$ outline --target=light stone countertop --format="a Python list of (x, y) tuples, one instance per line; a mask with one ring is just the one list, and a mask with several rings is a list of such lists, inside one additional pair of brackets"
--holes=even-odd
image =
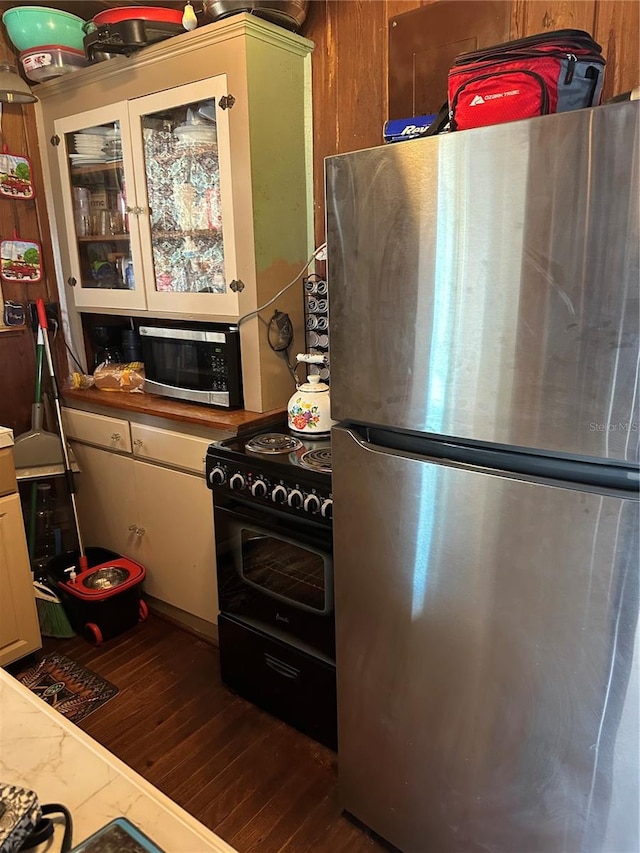
[(74, 846), (116, 817), (125, 816), (167, 853), (234, 853), (234, 849), (75, 725), (45, 703), (6, 672), (0, 668), (0, 781), (35, 791), (40, 803), (61, 803), (70, 810), (73, 821), (73, 842)]

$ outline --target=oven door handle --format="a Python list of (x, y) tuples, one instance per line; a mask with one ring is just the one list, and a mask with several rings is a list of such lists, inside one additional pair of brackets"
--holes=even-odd
[(264, 653), (265, 664), (282, 676), (292, 679), (297, 679), (300, 675), (300, 670), (276, 658), (268, 653)]
[[(304, 547), (310, 547), (319, 552), (330, 552), (332, 539), (331, 528), (310, 519), (288, 515), (283, 519), (283, 512), (274, 507), (260, 505), (258, 511), (263, 512), (267, 518), (258, 516), (255, 504), (244, 502), (235, 498), (223, 504), (216, 503), (214, 493), (214, 523), (216, 514), (225, 519), (227, 523), (234, 526), (243, 523), (254, 529), (259, 536), (274, 536)], [(273, 520), (288, 524), (295, 530), (294, 534), (276, 524), (269, 523)]]

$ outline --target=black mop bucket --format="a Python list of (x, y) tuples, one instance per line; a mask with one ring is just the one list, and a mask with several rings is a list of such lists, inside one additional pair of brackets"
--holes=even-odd
[(89, 568), (76, 574), (78, 552), (71, 552), (52, 559), (47, 567), (48, 580), (60, 598), (73, 628), (97, 646), (131, 628), (148, 617), (148, 608), (141, 595), (145, 572), (144, 567), (134, 561), (106, 549), (89, 547), (86, 551)]

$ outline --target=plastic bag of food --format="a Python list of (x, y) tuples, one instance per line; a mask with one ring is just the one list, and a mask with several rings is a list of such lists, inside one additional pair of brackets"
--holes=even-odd
[(95, 387), (101, 390), (110, 391), (142, 392), (144, 383), (144, 365), (140, 362), (131, 362), (129, 363), (103, 363), (96, 368), (93, 375)]
[(72, 372), (68, 379), (68, 387), (72, 390), (84, 390), (94, 386), (94, 379), (92, 375), (89, 375), (78, 372)]

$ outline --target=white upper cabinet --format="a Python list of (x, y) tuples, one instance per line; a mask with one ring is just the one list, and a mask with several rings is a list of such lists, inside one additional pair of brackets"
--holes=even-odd
[(229, 129), (229, 111), (219, 108), (227, 92), (226, 74), (131, 101), (129, 107), (135, 178), (135, 191), (139, 212), (135, 218), (139, 225), (147, 306), (150, 311), (185, 311), (205, 315), (215, 300), (216, 313), (234, 315), (239, 311)]
[(69, 247), (70, 285), (75, 287), (75, 305), (80, 308), (148, 309), (154, 312), (237, 315), (239, 310), (228, 113), (219, 107), (226, 95), (226, 74), (54, 121), (62, 188), (66, 240)]
[(60, 221), (68, 251), (67, 284), (75, 289), (75, 304), (79, 307), (138, 309), (146, 307), (145, 290), (142, 279), (142, 259), (138, 224), (127, 212), (135, 197), (133, 181), (134, 172), (127, 101), (57, 120), (54, 124), (56, 147), (61, 183), (62, 214)]
[(60, 251), (58, 276), (69, 300), (80, 310), (116, 309), (231, 319), (258, 308), (292, 278), (308, 258), (312, 241), (312, 197), (310, 41), (244, 13), (146, 48), (130, 57), (118, 57), (39, 85), (37, 106), (41, 137), (48, 150), (48, 181)]

